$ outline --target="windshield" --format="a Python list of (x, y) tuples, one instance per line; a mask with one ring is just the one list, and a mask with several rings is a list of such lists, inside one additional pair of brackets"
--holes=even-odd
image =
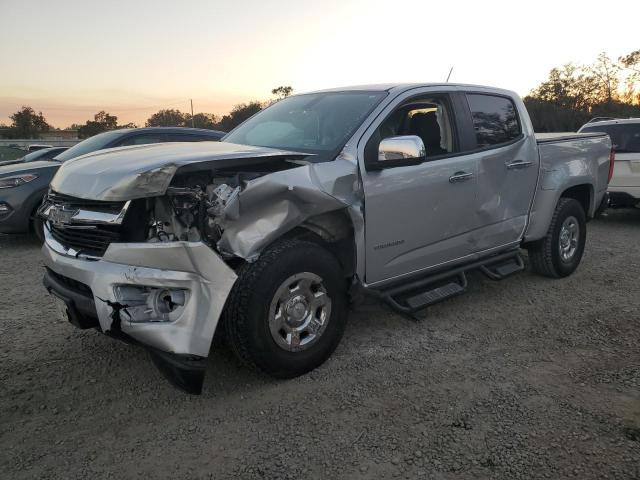
[(102, 133), (89, 138), (83, 141), (54, 157), (54, 160), (63, 162), (88, 153), (105, 148), (110, 142), (122, 134), (121, 130), (116, 130)]
[(41, 149), (43, 150), (38, 150), (30, 153), (19, 159), (23, 162), (31, 162), (35, 161), (44, 156), (46, 156), (47, 150), (48, 149)]
[(33, 162), (44, 158), (46, 160), (50, 159), (51, 156), (53, 156), (52, 153), (55, 154), (55, 151), (62, 151), (58, 148), (49, 148), (47, 149), (43, 149), (32, 152), (28, 154), (21, 158), (21, 161), (25, 163), (29, 162)]
[(581, 133), (592, 132), (603, 132), (609, 134), (616, 153), (640, 153), (640, 123), (636, 123), (634, 124), (612, 124), (599, 126), (595, 125), (581, 129)]
[(299, 95), (281, 100), (257, 114), (237, 127), (224, 137), (223, 141), (232, 143), (276, 148), (317, 154), (315, 161), (332, 160), (346, 142), (373, 109), (388, 93), (377, 91), (347, 91)]

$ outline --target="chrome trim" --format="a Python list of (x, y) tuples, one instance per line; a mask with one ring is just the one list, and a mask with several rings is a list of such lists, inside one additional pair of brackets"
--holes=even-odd
[[(88, 209), (77, 209), (69, 218), (69, 223), (99, 224), (102, 225), (121, 225), (128, 209), (131, 203), (129, 199), (118, 213), (112, 213), (99, 211)], [(45, 208), (42, 213), (42, 216), (48, 219), (52, 209), (62, 207), (63, 211), (65, 206), (54, 203)]]
[(44, 225), (45, 229), (43, 227), (45, 242), (50, 249), (59, 254), (67, 257), (86, 260), (95, 261), (101, 260), (101, 257), (98, 257), (82, 253), (70, 247), (66, 247), (55, 239), (52, 235), (50, 231), (50, 226), (48, 220)]
[(455, 174), (448, 178), (450, 183), (463, 182), (469, 180), (473, 177), (473, 173), (463, 172), (456, 172)]
[(421, 138), (415, 135), (408, 135), (404, 136), (394, 136), (385, 138), (380, 141), (378, 152), (378, 161), (383, 162), (397, 160), (413, 160), (424, 159), (426, 155), (425, 147)]

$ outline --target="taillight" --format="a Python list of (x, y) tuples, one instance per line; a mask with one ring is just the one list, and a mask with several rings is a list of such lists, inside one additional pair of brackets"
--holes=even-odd
[(608, 184), (611, 180), (614, 172), (615, 158), (615, 149), (612, 147), (610, 152), (609, 159), (609, 160)]

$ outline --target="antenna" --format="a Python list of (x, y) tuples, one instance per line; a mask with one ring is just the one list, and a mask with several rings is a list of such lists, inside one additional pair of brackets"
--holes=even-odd
[(195, 128), (194, 116), (193, 109), (193, 103), (192, 99), (190, 99), (191, 111), (191, 118), (192, 128)]
[(449, 71), (446, 81), (446, 83), (448, 83), (452, 73), (454, 67), (452, 66)]

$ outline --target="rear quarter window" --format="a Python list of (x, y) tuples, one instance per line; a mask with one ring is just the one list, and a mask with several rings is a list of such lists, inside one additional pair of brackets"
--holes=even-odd
[(613, 146), (617, 153), (640, 153), (640, 123), (636, 123), (632, 124), (614, 124), (598, 126), (597, 124), (591, 126), (585, 127), (580, 130), (581, 133), (594, 132), (601, 132), (606, 133), (610, 136)]
[(123, 146), (142, 145), (147, 144), (162, 143), (167, 141), (166, 135), (162, 134), (145, 134), (141, 135), (133, 135), (126, 138), (121, 141), (117, 146)]
[(512, 100), (508, 98), (494, 95), (480, 94), (467, 94), (467, 99), (472, 116), (476, 139), (478, 148), (483, 148), (495, 146), (513, 141), (521, 136), (521, 129), (520, 124), (515, 106)]

